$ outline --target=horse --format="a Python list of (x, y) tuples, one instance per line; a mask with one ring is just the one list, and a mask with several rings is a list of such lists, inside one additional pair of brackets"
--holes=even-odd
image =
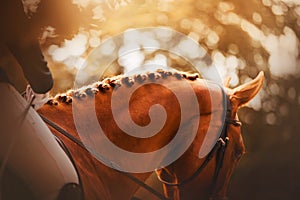
[[(157, 196), (161, 199), (216, 199), (225, 199), (227, 186), (233, 170), (245, 149), (237, 117), (237, 110), (253, 98), (261, 88), (264, 77), (262, 72), (253, 80), (234, 89), (224, 88), (217, 84), (200, 79), (198, 75), (181, 72), (168, 72), (160, 70), (155, 72), (126, 76), (110, 77), (81, 88), (70, 90), (65, 93), (57, 95), (49, 100), (38, 112), (48, 125), (55, 136), (61, 140), (66, 150), (72, 159), (80, 177), (86, 199), (102, 199), (106, 200), (125, 199), (131, 199), (139, 187), (142, 186), (151, 191), (149, 187), (143, 183), (151, 174), (155, 170), (158, 178), (162, 182), (164, 189), (164, 197)], [(107, 139), (113, 144), (126, 151), (136, 154), (146, 154), (158, 151), (169, 144), (173, 144), (165, 153), (161, 153), (158, 157), (150, 156), (137, 166), (131, 164), (131, 160), (121, 156), (121, 161), (117, 164), (109, 160), (115, 157), (103, 156), (101, 152), (106, 146), (96, 145)], [(199, 159), (199, 152), (203, 150), (204, 143), (210, 124), (215, 121), (212, 129), (214, 133), (210, 137), (209, 147), (204, 148), (206, 152)], [(129, 135), (127, 130), (134, 131), (130, 126), (143, 127), (133, 135)], [(179, 131), (183, 132), (179, 143), (172, 143)], [(151, 170), (152, 162), (157, 162), (157, 169)], [(97, 126), (101, 126), (104, 135), (99, 134)], [(119, 165), (129, 166), (124, 172)], [(215, 113), (221, 113), (216, 118), (212, 117)], [(170, 158), (169, 153), (174, 159), (170, 161), (165, 157)], [(215, 100), (219, 106), (212, 105)], [(154, 129), (157, 134), (150, 134)], [(174, 157), (174, 152), (179, 154)], [(183, 129), (180, 124), (184, 124)], [(94, 126), (95, 122), (99, 125)]]

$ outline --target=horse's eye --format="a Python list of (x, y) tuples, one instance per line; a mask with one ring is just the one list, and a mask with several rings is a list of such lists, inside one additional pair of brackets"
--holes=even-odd
[(235, 150), (233, 154), (235, 158), (239, 158), (237, 159), (241, 158), (244, 153), (244, 151), (240, 149), (236, 149), (238, 150)]

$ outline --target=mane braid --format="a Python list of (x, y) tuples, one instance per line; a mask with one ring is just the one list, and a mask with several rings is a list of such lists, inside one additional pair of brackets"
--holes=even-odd
[(175, 71), (175, 72), (160, 70), (155, 71), (157, 72), (149, 72), (145, 74), (139, 74), (131, 76), (126, 76), (120, 75), (112, 77), (106, 78), (104, 80), (96, 82), (90, 85), (81, 87), (81, 88), (75, 90), (73, 89), (68, 90), (66, 93), (58, 94), (54, 97), (50, 98), (47, 104), (53, 106), (59, 105), (59, 103), (63, 103), (67, 105), (71, 104), (74, 98), (82, 99), (88, 96), (94, 96), (99, 92), (104, 93), (111, 89), (116, 89), (124, 85), (130, 87), (137, 82), (138, 83), (142, 83), (148, 79), (153, 82), (158, 79), (166, 79), (172, 76), (177, 78), (178, 80), (185, 79), (193, 81), (199, 78), (199, 74), (190, 74), (185, 72)]

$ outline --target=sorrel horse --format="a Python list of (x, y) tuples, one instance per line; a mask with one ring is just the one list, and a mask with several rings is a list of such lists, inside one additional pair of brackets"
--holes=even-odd
[[(139, 186), (132, 180), (139, 180), (143, 182), (152, 173), (147, 171), (136, 173), (126, 173), (113, 169), (114, 162), (110, 165), (101, 163), (97, 153), (85, 149), (95, 141), (101, 143), (103, 136), (99, 136), (93, 125), (89, 125), (92, 121), (91, 111), (95, 111), (95, 116), (105, 135), (111, 142), (127, 151), (137, 153), (149, 153), (160, 149), (175, 140), (181, 124), (185, 124), (183, 129), (184, 137), (188, 140), (192, 131), (196, 132), (195, 136), (180, 156), (166, 166), (162, 166), (156, 171), (159, 179), (163, 182), (165, 199), (225, 199), (227, 186), (232, 172), (238, 160), (244, 152), (244, 145), (236, 114), (238, 109), (252, 99), (261, 88), (264, 78), (262, 73), (255, 79), (234, 89), (223, 89), (215, 84), (206, 82), (195, 75), (190, 75), (185, 73), (158, 71), (158, 72), (128, 77), (120, 76), (110, 78), (76, 90), (71, 90), (64, 94), (58, 95), (52, 99), (38, 111), (41, 116), (50, 123), (49, 127), (52, 131), (65, 145), (73, 159), (81, 179), (86, 199), (107, 199), (111, 200), (124, 199), (131, 199)], [(152, 120), (158, 123), (160, 119), (166, 121), (156, 134), (146, 136), (141, 132), (141, 137), (133, 137), (118, 126), (113, 113), (114, 108), (125, 126), (129, 124), (129, 117), (138, 126), (144, 127), (150, 124)], [(212, 145), (203, 157), (199, 158), (199, 153), (205, 145), (206, 134), (212, 123), (213, 137), (217, 141), (215, 145)], [(166, 119), (151, 114), (151, 106), (158, 104), (164, 107)], [(87, 137), (78, 132), (78, 123), (82, 125), (80, 130), (93, 132), (88, 137), (89, 141), (82, 142), (82, 137)], [(150, 157), (140, 164), (145, 168), (158, 159)], [(186, 112), (180, 108), (182, 99), (178, 99), (179, 95), (184, 96), (185, 109), (191, 109)], [(177, 142), (167, 153), (177, 152), (181, 145)], [(225, 113), (224, 121), (221, 114), (218, 118), (213, 118), (213, 114), (218, 112)], [(136, 90), (128, 97), (128, 90), (135, 86)], [(131, 164), (130, 158), (123, 157), (122, 162)], [(213, 99), (220, 103), (218, 107), (212, 105)], [(112, 101), (114, 92), (118, 94), (117, 100)], [(162, 154), (159, 162), (163, 162), (164, 158), (168, 154)], [(191, 87), (194, 94), (190, 95), (187, 87)], [(79, 113), (74, 116), (74, 106)], [(194, 106), (193, 96), (198, 105)], [(199, 109), (195, 115), (195, 108)], [(105, 147), (99, 145), (100, 149)]]

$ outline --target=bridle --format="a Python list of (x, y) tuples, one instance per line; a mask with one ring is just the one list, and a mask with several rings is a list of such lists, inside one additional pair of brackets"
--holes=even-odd
[(228, 132), (229, 126), (232, 125), (238, 127), (242, 125), (242, 124), (238, 119), (232, 118), (232, 114), (231, 105), (229, 99), (229, 98), (223, 89), (222, 88), (224, 98), (226, 103), (226, 111), (224, 124), (222, 128), (220, 136), (217, 141), (216, 143), (208, 154), (203, 162), (191, 176), (185, 179), (178, 182), (171, 182), (164, 180), (157, 172), (157, 177), (159, 181), (167, 186), (171, 186), (180, 187), (190, 182), (200, 175), (200, 174), (208, 164), (212, 158), (216, 155), (216, 166), (212, 183), (211, 184), (211, 194), (212, 198), (215, 194), (214, 195), (214, 190), (216, 186), (220, 172), (222, 168), (225, 155), (225, 151), (227, 146), (228, 146), (229, 141)]
[[(214, 174), (213, 181), (211, 185), (212, 196), (214, 196), (213, 191), (216, 186), (217, 181), (224, 161), (225, 151), (229, 141), (228, 132), (229, 125), (241, 126), (241, 122), (238, 120), (231, 117), (232, 113), (231, 106), (228, 96), (222, 88), (224, 102), (225, 102), (223, 106), (227, 106), (226, 107), (225, 121), (219, 138), (216, 143), (206, 157), (204, 161), (194, 173), (189, 177), (177, 183), (168, 182), (161, 177), (156, 173), (159, 181), (164, 184), (168, 186), (175, 186), (179, 187), (184, 185), (195, 179), (203, 170), (214, 156), (216, 155), (216, 166)], [(162, 200), (169, 200), (166, 198), (162, 194), (129, 173), (125, 172), (115, 169), (113, 164), (110, 166), (116, 171), (126, 176), (131, 180)], [(88, 151), (86, 147), (82, 142), (55, 123), (40, 114), (40, 115), (44, 122), (53, 128), (57, 131), (62, 134), (82, 148)]]

